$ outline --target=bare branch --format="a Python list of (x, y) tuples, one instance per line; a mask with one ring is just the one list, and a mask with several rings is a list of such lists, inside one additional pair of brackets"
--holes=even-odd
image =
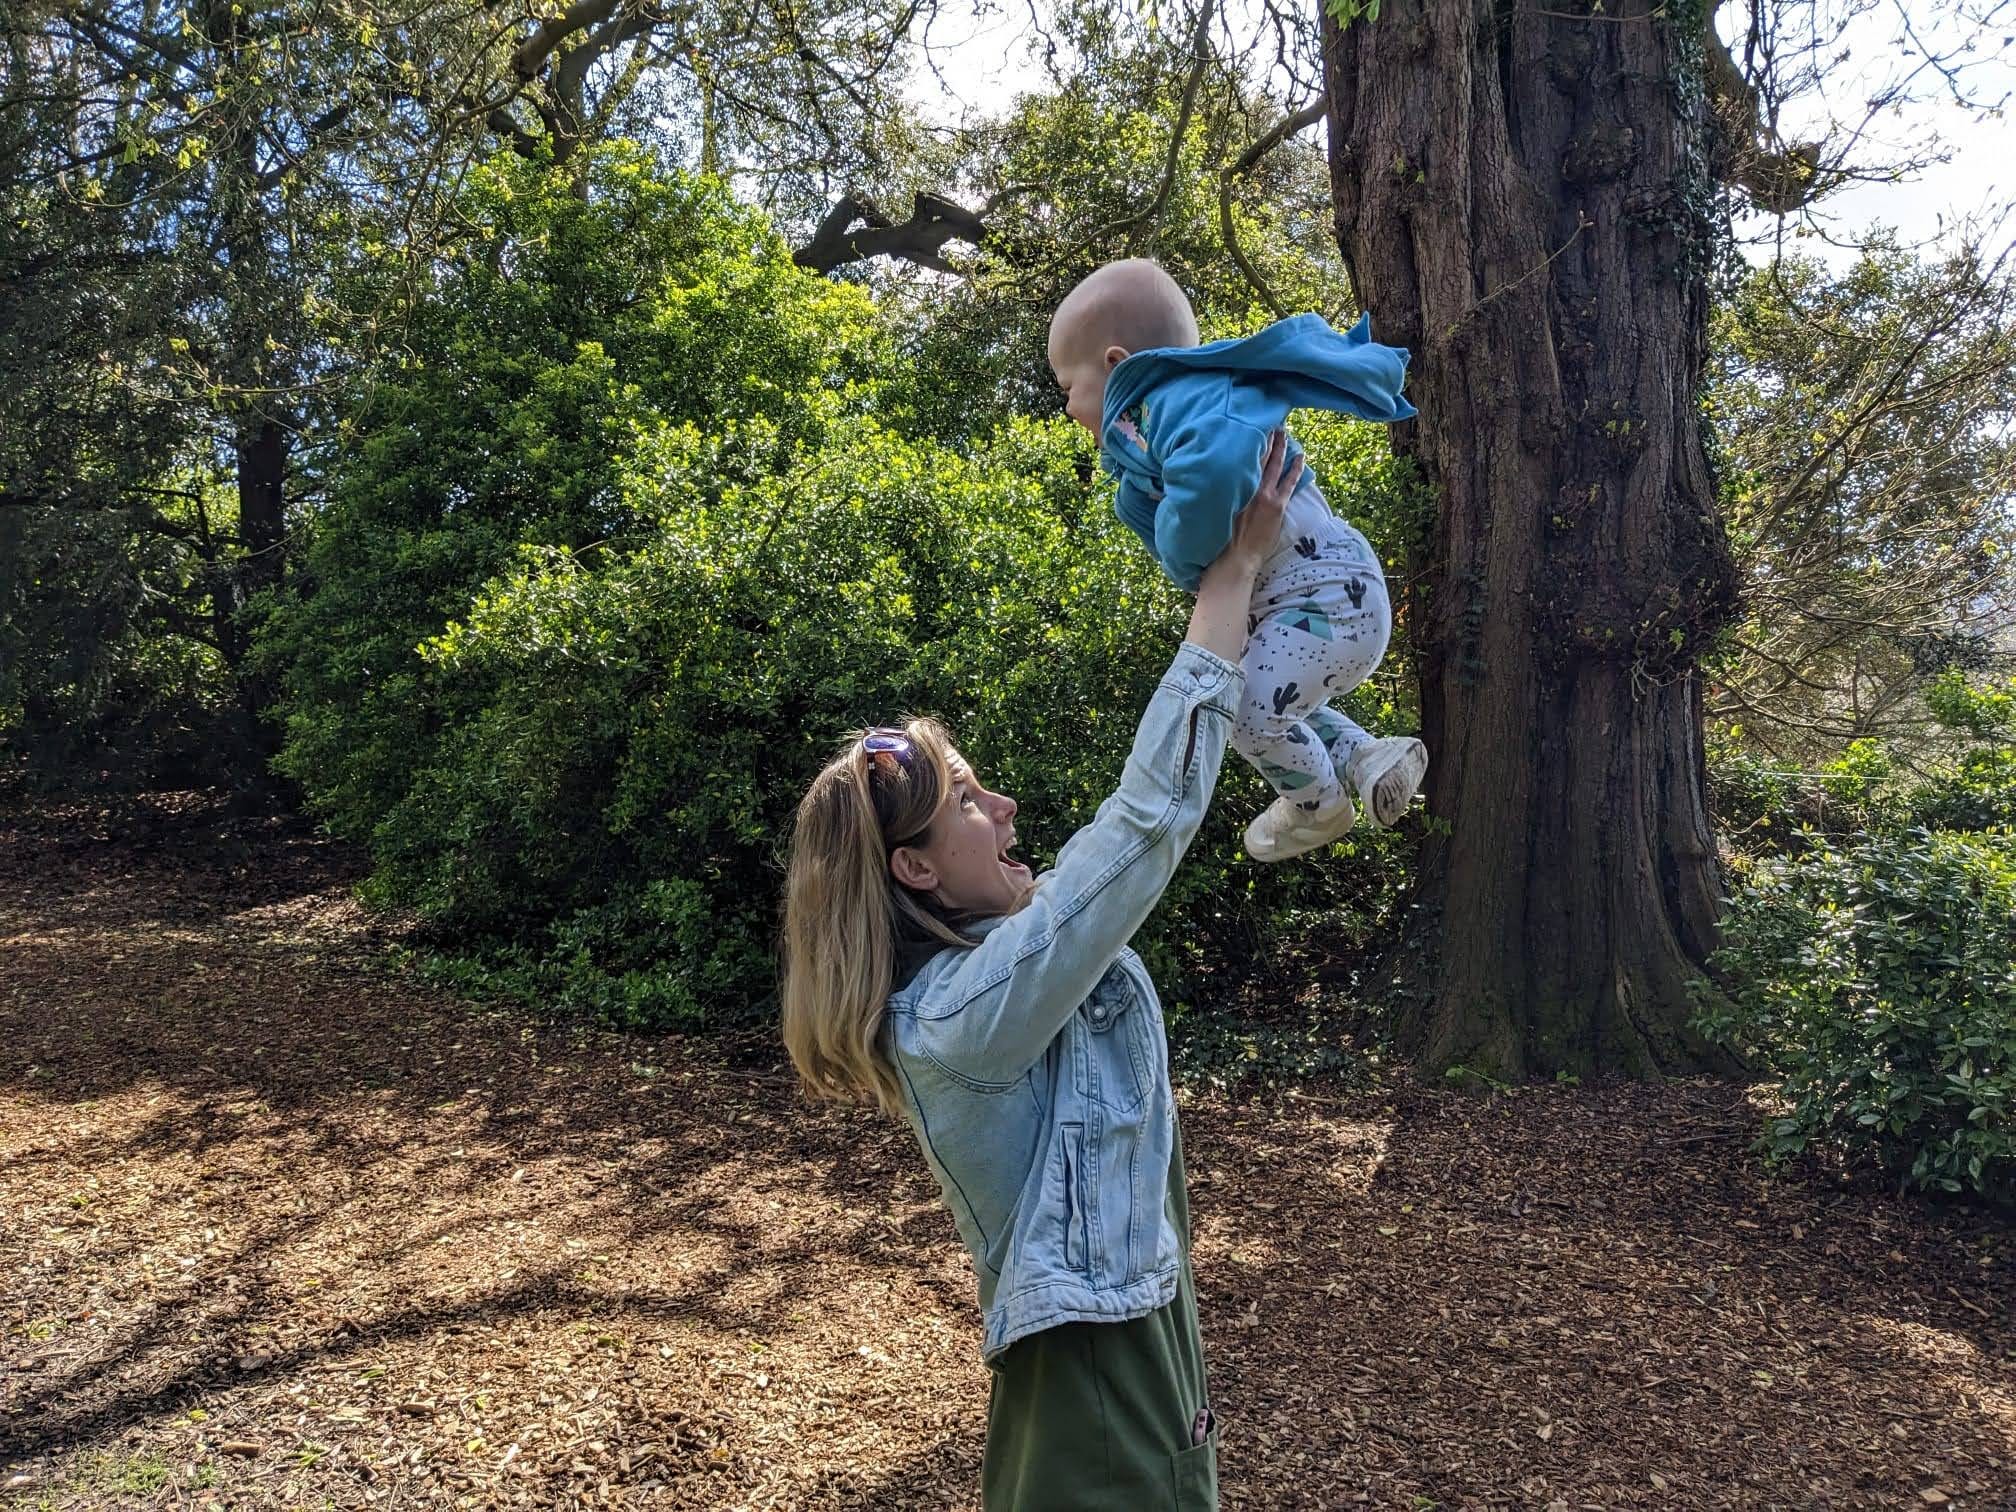
[(1785, 144), (1779, 139), (1774, 123), (1765, 118), (1757, 92), (1716, 32), (1715, 17), (1724, 0), (1718, 0), (1708, 7), (1703, 27), (1708, 93), (1723, 129), (1719, 168), (1721, 176), (1744, 191), (1760, 209), (1781, 216), (1795, 212), (1832, 184), (1819, 170), (1823, 143)]
[(529, 79), (537, 75), (553, 52), (569, 38), (602, 22), (615, 12), (622, 0), (577, 0), (576, 4), (542, 23), (512, 56), (512, 69), (520, 78)]
[(491, 129), (507, 139), (514, 151), (521, 157), (528, 159), (536, 158), (541, 148), (541, 139), (523, 128), (506, 108), (497, 107), (490, 110), (485, 119)]
[(1291, 113), (1247, 147), (1233, 163), (1221, 170), (1219, 188), (1219, 224), (1221, 240), (1243, 276), (1277, 319), (1287, 315), (1286, 308), (1248, 257), (1238, 238), (1232, 214), (1232, 191), (1235, 180), (1248, 172), (1284, 141), (1324, 119), (1328, 108), (1327, 97), (1319, 96), (1300, 109)]
[(1129, 250), (1138, 250), (1143, 231), (1150, 229), (1159, 218), (1173, 188), (1200, 87), (1209, 64), (1208, 32), (1215, 0), (1203, 0), (1191, 38), (1192, 68), (1185, 82), (1177, 119), (1173, 127), (1160, 182), (1152, 199), (1127, 220), (1119, 223), (1112, 229), (1129, 229)]
[(895, 224), (863, 194), (851, 193), (843, 197), (823, 219), (809, 242), (793, 254), (794, 263), (825, 274), (841, 266), (879, 256), (895, 256), (942, 272), (956, 271), (941, 253), (947, 241), (962, 240), (978, 248), (984, 246), (989, 233), (981, 215), (931, 193), (917, 193), (909, 219)]

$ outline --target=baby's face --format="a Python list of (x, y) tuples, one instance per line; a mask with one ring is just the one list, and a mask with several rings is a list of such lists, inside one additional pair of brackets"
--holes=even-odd
[(1082, 332), (1071, 329), (1068, 325), (1053, 322), (1048, 345), (1048, 359), (1059, 387), (1064, 391), (1068, 416), (1097, 436), (1101, 423), (1107, 379), (1112, 368), (1128, 354), (1118, 346), (1102, 346)]

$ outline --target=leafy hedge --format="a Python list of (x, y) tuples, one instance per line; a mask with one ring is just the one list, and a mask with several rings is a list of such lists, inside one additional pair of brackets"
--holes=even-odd
[(1722, 749), (1711, 764), (1712, 789), (1735, 884), (1715, 965), (1727, 993), (1701, 1021), (1702, 1029), (1782, 1078), (1789, 1111), (1769, 1122), (1761, 1145), (1775, 1159), (1822, 1147), (1872, 1160), (1905, 1186), (2003, 1199), (2016, 1197), (2016, 897), (2016, 685), (1969, 678), (1955, 668), (1930, 683), (1924, 700), (1936, 729), (1907, 760), (1880, 740), (1854, 740), (1832, 762), (1804, 774), (1738, 751)]
[(1923, 697), (1930, 731), (1907, 751), (1875, 738), (1853, 739), (1835, 758), (1807, 772), (1747, 750), (1725, 735), (1710, 747), (1709, 778), (1712, 803), (1724, 838), (1736, 849), (1751, 856), (1803, 849), (1816, 842), (1923, 829), (1974, 832), (2016, 826), (2016, 682), (1971, 679), (1960, 669), (1950, 669), (1928, 683)]
[[(220, 770), (235, 774), (257, 769), (259, 754), (237, 703), (225, 658), (213, 646), (167, 628), (183, 608), (170, 594), (187, 594), (201, 569), (173, 538), (125, 511), (15, 504), (0, 509), (0, 783), (21, 780), (38, 789), (84, 788), (95, 792), (194, 785), (214, 780)], [(184, 524), (172, 502), (159, 513), (170, 525)]]
[(1703, 1028), (1782, 1077), (1790, 1111), (1770, 1121), (1763, 1145), (1777, 1159), (1823, 1146), (1872, 1159), (1907, 1187), (2005, 1197), (2016, 1195), (2016, 857), (2016, 838), (2004, 831), (1973, 835), (1920, 831), (1876, 836), (1747, 865), (1725, 921), (1725, 944), (1715, 961), (1733, 995), (1701, 1020)]

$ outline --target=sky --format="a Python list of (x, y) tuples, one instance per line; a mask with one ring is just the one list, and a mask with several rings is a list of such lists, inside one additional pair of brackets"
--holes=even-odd
[[(1828, 197), (1821, 216), (1827, 235), (1793, 237), (1787, 244), (1838, 266), (1853, 259), (1855, 246), (1876, 224), (1894, 228), (1906, 244), (1939, 245), (1970, 217), (1979, 221), (2016, 198), (2016, 41), (2016, 4), (1987, 0), (2004, 25), (1986, 36), (1980, 55), (1988, 59), (1966, 75), (1974, 99), (2008, 106), (1997, 115), (1964, 109), (1946, 97), (1944, 85), (1928, 70), (1913, 87), (1919, 97), (1899, 116), (1886, 116), (1872, 133), (1878, 151), (1905, 148), (1936, 134), (1948, 158), (1899, 183), (1856, 183)], [(931, 54), (945, 85), (920, 67), (913, 95), (923, 110), (940, 124), (956, 124), (965, 110), (988, 116), (1006, 111), (1016, 93), (1038, 87), (1042, 80), (1026, 9), (1008, 0), (1008, 12), (976, 16), (944, 8), (930, 35)], [(1829, 123), (1858, 125), (1869, 93), (1914, 63), (1895, 5), (1911, 5), (1921, 40), (1937, 48), (1953, 34), (1948, 7), (1923, 6), (1916, 0), (1876, 0), (1840, 37), (1852, 63), (1828, 76), (1827, 99), (1813, 98), (1780, 124), (1789, 141), (1822, 135)], [(1760, 217), (1738, 228), (1745, 235), (1770, 236), (1774, 224)], [(2005, 243), (2016, 230), (2014, 219), (1996, 234)], [(1768, 245), (1752, 246), (1752, 256), (1765, 255)]]

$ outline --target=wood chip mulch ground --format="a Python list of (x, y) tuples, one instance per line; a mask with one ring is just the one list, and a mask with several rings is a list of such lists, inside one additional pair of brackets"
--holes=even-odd
[[(987, 1392), (967, 1264), (906, 1133), (863, 1114), (808, 1109), (781, 1075), (724, 1061), (717, 1045), (542, 1029), (456, 1001), (387, 966), (380, 929), (349, 900), (347, 859), (288, 825), (237, 824), (162, 804), (155, 834), (104, 838), (92, 810), (0, 819), (0, 1505), (27, 1507), (659, 1506), (681, 1508), (971, 1508)], [(1529, 1091), (1483, 1100), (1395, 1082), (1269, 1104), (1186, 1099), (1200, 1291), (1224, 1441), (1223, 1499), (1228, 1508), (2016, 1508), (2016, 1235), (1988, 1215), (1909, 1202), (1820, 1172), (1769, 1179), (1744, 1149), (1755, 1114), (1742, 1089), (1707, 1084)]]

